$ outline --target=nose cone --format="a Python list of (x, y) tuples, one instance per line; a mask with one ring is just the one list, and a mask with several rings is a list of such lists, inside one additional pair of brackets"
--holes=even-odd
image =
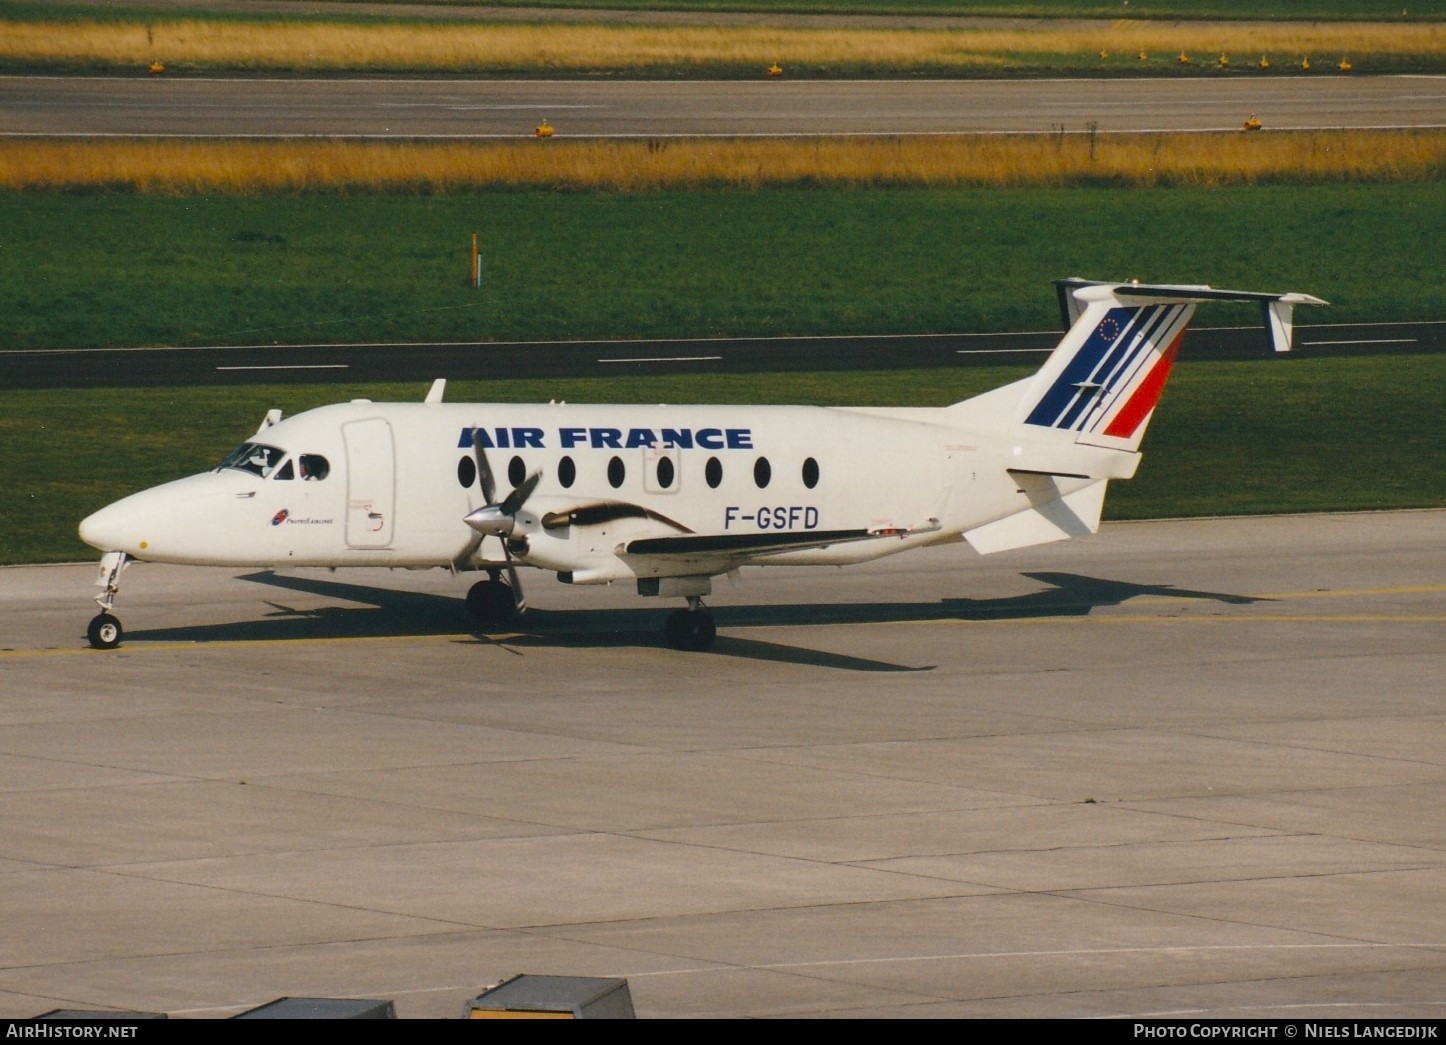
[(82, 541), (100, 551), (123, 551), (132, 552), (128, 523), (128, 513), (124, 510), (125, 500), (108, 506), (86, 517), (79, 525), (78, 532)]
[(148, 558), (154, 542), (163, 534), (168, 517), (173, 517), (184, 502), (169, 489), (180, 484), (173, 483), (134, 494), (101, 509), (82, 520), (78, 529), (80, 538), (86, 543), (102, 551), (122, 551), (136, 558)]
[(235, 497), (226, 478), (212, 474), (200, 474), (130, 495), (86, 517), (79, 525), (79, 536), (86, 543), (102, 551), (121, 551), (137, 559), (153, 561), (191, 561), (191, 546), (214, 529), (213, 510), (220, 499)]

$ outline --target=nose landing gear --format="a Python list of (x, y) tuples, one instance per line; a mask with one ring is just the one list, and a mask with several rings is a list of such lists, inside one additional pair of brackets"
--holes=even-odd
[(123, 629), (117, 617), (103, 611), (91, 620), (87, 628), (87, 638), (92, 648), (103, 650), (113, 649), (120, 645), (123, 637)]
[(118, 647), (123, 640), (123, 629), (119, 620), (111, 612), (118, 593), (118, 576), (130, 561), (130, 557), (124, 552), (107, 552), (101, 559), (96, 585), (105, 589), (95, 600), (103, 611), (90, 621), (87, 630), (87, 638), (91, 646), (96, 649), (106, 650)]

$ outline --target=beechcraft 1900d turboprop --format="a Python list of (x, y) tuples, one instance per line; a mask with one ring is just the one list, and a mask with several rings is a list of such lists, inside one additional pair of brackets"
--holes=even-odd
[(119, 645), (123, 629), (112, 612), (119, 574), (130, 561), (241, 567), (435, 567), (487, 573), (466, 595), (467, 608), (485, 625), (499, 623), (524, 607), (517, 566), (551, 570), (567, 584), (635, 583), (639, 595), (687, 599), (667, 620), (667, 641), (680, 649), (707, 649), (716, 626), (703, 602), (713, 577), (753, 565), (846, 565), (962, 539), (983, 554), (1083, 535), (1097, 530), (1107, 482), (1135, 474), (1139, 447), (1196, 304), (1216, 300), (1259, 302), (1275, 350), (1289, 349), (1294, 305), (1326, 303), (1305, 294), (1273, 294), (1071, 279), (1056, 282), (1067, 331), (1037, 374), (943, 408), (446, 404), (440, 379), (421, 403), (352, 402), (313, 409), (284, 420), (273, 410), (255, 434), (212, 470), (134, 494), (84, 519), (79, 536), (103, 552), (90, 644), (103, 649)]

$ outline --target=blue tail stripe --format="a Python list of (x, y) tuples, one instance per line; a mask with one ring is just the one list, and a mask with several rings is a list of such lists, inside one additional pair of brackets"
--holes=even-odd
[(1078, 394), (1077, 385), (1085, 381), (1143, 306), (1110, 308), (1054, 383), (1027, 417), (1026, 423), (1050, 427), (1055, 426), (1061, 416)]
[(1108, 379), (1100, 380), (1100, 374), (1116, 373), (1119, 359), (1130, 355), (1136, 346), (1144, 341), (1159, 309), (1154, 306), (1140, 309), (1131, 324), (1116, 336), (1109, 351), (1090, 372), (1084, 380), (1100, 385), (1099, 389), (1091, 390), (1077, 389), (1077, 398), (1054, 427), (1075, 430), (1081, 417), (1092, 407), (1103, 401), (1108, 391)]

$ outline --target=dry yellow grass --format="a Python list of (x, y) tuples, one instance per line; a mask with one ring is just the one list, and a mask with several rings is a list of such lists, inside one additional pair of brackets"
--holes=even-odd
[(903, 30), (475, 24), (343, 24), (319, 22), (240, 22), (160, 19), (150, 24), (0, 21), (0, 61), (23, 64), (89, 65), (142, 67), (156, 59), (173, 66), (312, 70), (535, 71), (632, 70), (653, 68), (747, 66), (774, 61), (805, 68), (850, 67), (965, 69), (1012, 66), (1039, 55), (1095, 55), (1104, 49), (1130, 62), (1142, 50), (1164, 65), (1183, 49), (1206, 61), (1220, 51), (1243, 57), (1267, 53), (1282, 59), (1297, 55), (1408, 57), (1446, 55), (1446, 27), (1435, 25), (1102, 22), (1096, 30)]
[(1246, 134), (971, 136), (940, 138), (670, 140), (634, 141), (559, 140), (476, 143), (375, 143), (322, 140), (305, 142), (146, 140), (0, 140), (0, 188), (13, 190), (108, 189), (177, 194), (206, 192), (411, 191), (438, 193), (505, 187), (638, 191), (725, 186), (755, 188), (773, 185), (910, 186), (1235, 185), (1269, 182), (1382, 182), (1439, 179), (1446, 175), (1446, 134), (1372, 131)]

